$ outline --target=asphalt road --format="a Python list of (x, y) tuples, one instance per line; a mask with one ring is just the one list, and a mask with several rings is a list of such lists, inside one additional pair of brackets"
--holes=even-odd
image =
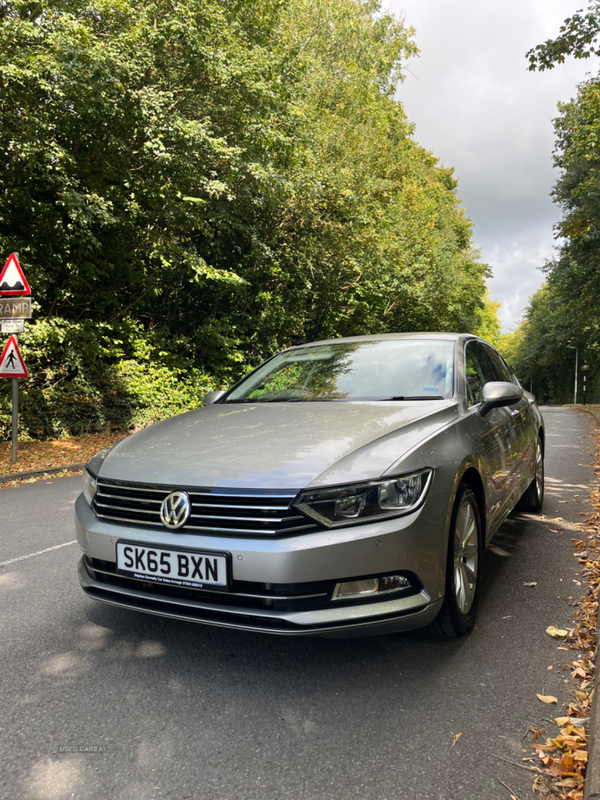
[[(528, 726), (552, 728), (544, 719), (558, 715), (556, 706), (542, 706), (535, 693), (557, 695), (560, 703), (568, 700), (572, 683), (562, 668), (566, 656), (545, 632), (546, 626), (568, 627), (573, 618), (568, 598), (578, 596), (579, 565), (573, 556), (572, 525), (584, 519), (593, 473), (590, 465), (593, 442), (591, 421), (572, 410), (543, 409), (547, 425), (547, 491), (544, 518), (522, 515), (509, 517), (484, 558), (485, 579), (477, 625), (469, 637), (449, 643), (433, 643), (417, 633), (356, 640), (297, 639), (227, 631), (97, 605), (80, 591), (75, 571), (79, 548), (73, 542), (73, 503), (80, 489), (80, 476), (0, 490), (0, 797), (30, 800), (157, 800), (161, 798), (227, 800), (323, 799), (332, 800), (509, 800), (501, 779), (524, 799), (532, 796), (533, 775), (495, 757), (518, 761), (532, 751), (524, 736)], [(110, 748), (111, 752), (68, 752), (68, 748)]]

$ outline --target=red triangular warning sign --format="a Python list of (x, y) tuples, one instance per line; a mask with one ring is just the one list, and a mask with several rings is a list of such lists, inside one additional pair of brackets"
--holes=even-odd
[(10, 296), (31, 295), (31, 291), (29, 285), (19, 264), (16, 254), (12, 253), (9, 257), (0, 275), (0, 296)]
[(13, 378), (24, 378), (29, 376), (29, 374), (22, 357), (15, 336), (10, 336), (8, 341), (0, 358), (0, 377)]

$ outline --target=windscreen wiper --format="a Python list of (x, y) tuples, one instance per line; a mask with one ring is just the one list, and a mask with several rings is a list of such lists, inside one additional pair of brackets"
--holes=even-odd
[(442, 396), (422, 395), (420, 396), (395, 396), (388, 398), (384, 398), (385, 400), (402, 401), (411, 401), (434, 400), (442, 400), (446, 399)]

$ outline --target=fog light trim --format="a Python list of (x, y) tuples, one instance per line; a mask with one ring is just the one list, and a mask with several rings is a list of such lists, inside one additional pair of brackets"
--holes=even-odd
[(372, 597), (399, 591), (411, 588), (412, 584), (405, 576), (396, 574), (379, 578), (368, 578), (357, 580), (340, 582), (336, 584), (332, 594), (332, 601)]

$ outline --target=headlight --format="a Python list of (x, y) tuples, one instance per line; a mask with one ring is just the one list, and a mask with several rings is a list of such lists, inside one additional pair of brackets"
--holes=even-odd
[(298, 510), (328, 527), (356, 524), (402, 515), (415, 510), (424, 500), (433, 473), (432, 469), (425, 469), (416, 473), (400, 477), (381, 479), (365, 483), (303, 491), (293, 505)]
[(83, 491), (85, 497), (90, 507), (97, 490), (97, 486), (96, 479), (88, 469), (84, 467), (83, 474), (83, 482), (84, 486)]
[(119, 442), (116, 442), (112, 444), (107, 446), (100, 451), (96, 454), (95, 458), (100, 458), (104, 459), (109, 453), (118, 443)]
[[(93, 481), (100, 473), (104, 461), (108, 455), (118, 443), (114, 443), (104, 448), (90, 459), (87, 464), (85, 470), (90, 476)], [(84, 484), (86, 488), (91, 493), (89, 498), (86, 493), (87, 501), (91, 503), (90, 496), (92, 498), (96, 491), (95, 482), (92, 490), (86, 482), (85, 473), (84, 471)]]

